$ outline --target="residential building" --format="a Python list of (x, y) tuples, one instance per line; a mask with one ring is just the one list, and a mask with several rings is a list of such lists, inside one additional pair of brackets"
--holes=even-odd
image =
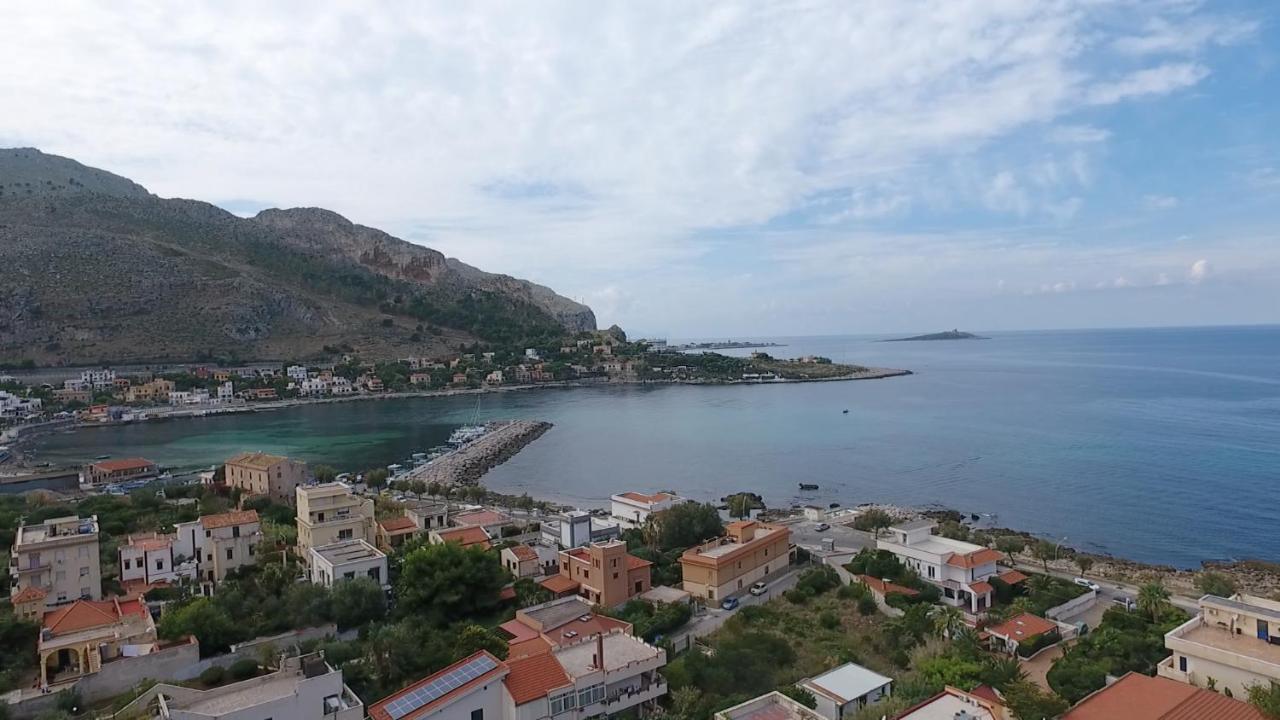
[(369, 577), (384, 588), (389, 587), (388, 582), (387, 556), (368, 542), (361, 539), (353, 539), (310, 548), (309, 571), (311, 582), (331, 588), (335, 583), (360, 577)]
[(892, 679), (851, 662), (828, 671), (814, 678), (803, 680), (796, 685), (811, 692), (817, 701), (816, 710), (825, 720), (842, 720), (846, 717), (851, 717), (868, 704), (874, 704), (891, 695)]
[(614, 519), (628, 527), (635, 527), (643, 524), (652, 514), (668, 508), (681, 500), (674, 493), (662, 492), (647, 494), (636, 492), (625, 492), (611, 496), (611, 514)]
[(416, 523), (412, 518), (405, 516), (391, 518), (377, 523), (377, 546), (384, 551), (389, 551), (400, 546), (420, 533), (421, 531)]
[(374, 501), (370, 499), (355, 495), (349, 486), (343, 483), (334, 482), (296, 487), (296, 518), (298, 535), (297, 552), (308, 563), (310, 558), (309, 549), (347, 540), (361, 540), (370, 544), (376, 543)]
[(501, 537), (503, 528), (512, 524), (511, 518), (499, 512), (481, 508), (460, 512), (452, 516), (451, 520), (453, 525), (458, 527), (473, 526), (483, 527), (490, 537)]
[[(715, 713), (714, 720), (823, 720), (822, 716), (816, 712), (777, 691), (773, 691), (764, 695)], [(949, 717), (944, 720), (954, 720)]]
[(1219, 693), (1185, 684), (1163, 677), (1151, 677), (1130, 671), (1118, 680), (1087, 696), (1062, 716), (1061, 720), (1266, 720), (1267, 716), (1252, 705)]
[(275, 720), (361, 720), (364, 716), (364, 704), (344, 683), (342, 671), (327, 664), (321, 651), (297, 657), (283, 657), (278, 670), (261, 676), (205, 690), (170, 684), (156, 684), (116, 714), (119, 718), (145, 717), (157, 720), (256, 720), (260, 718)]
[(20, 420), (39, 413), (42, 407), (42, 399), (24, 397), (5, 391), (0, 391), (0, 417), (9, 420)]
[(894, 716), (891, 720), (1013, 720), (1012, 716), (999, 693), (989, 686), (980, 685), (969, 691), (945, 685), (944, 690)]
[(20, 526), (13, 541), (9, 567), (11, 596), (17, 596), (30, 587), (44, 592), (44, 610), (82, 598), (96, 600), (102, 597), (99, 551), (99, 527), (96, 515), (88, 518), (71, 516), (49, 519), (39, 524)]
[(211, 397), (209, 391), (203, 388), (198, 388), (187, 391), (173, 391), (169, 393), (169, 405), (174, 406), (197, 405), (210, 403)]
[(493, 385), (501, 385), (504, 381), (504, 374), (502, 370), (495, 370), (490, 372), (485, 376), (484, 381), (486, 384)]
[(180, 560), (175, 550), (175, 536), (152, 533), (130, 535), (118, 548), (119, 580), (126, 589), (146, 587), (158, 584), (173, 584), (182, 579), (196, 578), (198, 561), (194, 554)]
[(479, 546), (483, 549), (489, 549), (491, 545), (489, 536), (481, 526), (467, 526), (466, 527), (442, 528), (430, 531), (428, 536), (430, 544), (441, 544), (451, 542), (457, 543), (465, 547)]
[(420, 386), (429, 385), (431, 382), (431, 374), (424, 372), (414, 372), (409, 375), (409, 384), (416, 386)]
[(918, 520), (890, 526), (887, 537), (877, 539), (877, 548), (891, 552), (905, 565), (916, 571), (921, 579), (940, 588), (943, 603), (964, 608), (975, 615), (989, 610), (994, 587), (987, 581), (998, 572), (997, 563), (1005, 557), (1002, 552), (981, 546), (932, 534), (937, 522), (930, 520)]
[(520, 544), (505, 548), (501, 552), (501, 562), (503, 567), (513, 576), (518, 579), (536, 577), (542, 575), (542, 569), (537, 552), (531, 546)]
[(140, 599), (125, 600), (115, 598), (108, 600), (79, 600), (44, 614), (37, 649), (40, 665), (40, 687), (46, 688), (54, 684), (71, 681), (99, 671), (103, 663), (121, 658), (147, 654), (155, 650), (157, 639), (156, 628), (149, 611)]
[(234, 389), (234, 384), (229, 380), (218, 385), (216, 399), (221, 403), (228, 403), (234, 400), (235, 396)]
[(617, 522), (607, 522), (596, 518), (586, 511), (576, 510), (566, 513), (558, 519), (550, 519), (543, 521), (540, 531), (543, 542), (565, 548), (577, 547), (593, 542), (602, 542), (621, 537), (621, 529)]
[(410, 505), (406, 509), (406, 516), (415, 522), (419, 529), (428, 531), (446, 527), (448, 523), (448, 505), (444, 503), (426, 502), (420, 501)]
[(1280, 683), (1280, 602), (1244, 594), (1237, 594), (1227, 598), (1207, 594), (1199, 600), (1200, 611), (1197, 616), (1166, 634), (1165, 645), (1173, 654), (1157, 666), (1157, 675), (1201, 688), (1230, 689), (1236, 697), (1246, 697), (1248, 687), (1256, 684), (1268, 687), (1273, 682)]
[(632, 635), (632, 626), (628, 623), (609, 616), (594, 613), (594, 606), (578, 596), (570, 596), (517, 610), (515, 618), (499, 626), (499, 630), (507, 636), (511, 657), (558, 648), (563, 645), (580, 642), (581, 638), (618, 631)]
[(81, 476), (81, 485), (87, 487), (98, 487), (109, 484), (152, 478), (159, 474), (159, 467), (153, 462), (144, 458), (125, 458), (121, 459), (110, 459), (97, 461), (86, 466)]
[(716, 602), (749, 589), (751, 585), (787, 568), (791, 557), (790, 530), (784, 526), (764, 524), (753, 520), (741, 520), (727, 525), (725, 536), (686, 550), (681, 557), (683, 589), (702, 600)]
[(286, 370), (286, 376), (295, 382), (300, 383), (308, 379), (308, 370), (305, 366), (295, 365), (289, 365)]
[(248, 495), (268, 496), (272, 501), (294, 506), (296, 489), (306, 481), (306, 464), (289, 458), (260, 452), (247, 452), (236, 456), (226, 461), (224, 474), (226, 483)]
[(146, 402), (151, 403), (168, 403), (170, 394), (176, 389), (173, 382), (169, 380), (158, 378), (142, 384), (132, 386), (126, 391), (125, 400), (130, 403)]
[(987, 627), (984, 631), (990, 636), (991, 649), (996, 652), (1004, 652), (1012, 655), (1018, 652), (1019, 646), (1026, 644), (1048, 647), (1062, 638), (1058, 625), (1054, 622), (1029, 613), (1024, 612), (996, 625)]
[(199, 526), (204, 532), (204, 538), (199, 547), (203, 555), (200, 559), (199, 570), (203, 581), (220, 583), (230, 571), (243, 566), (256, 564), (257, 547), (262, 539), (259, 517), (256, 510), (237, 510), (219, 514), (202, 516), (199, 520)]
[(618, 539), (560, 551), (559, 575), (578, 585), (577, 593), (591, 602), (609, 608), (620, 606), (632, 598), (649, 590), (651, 586), (651, 563), (631, 555), (626, 551), (626, 543)]
[[(85, 389), (76, 389), (62, 388), (53, 390), (53, 396), (56, 401), (64, 404), (73, 402), (77, 402), (84, 405), (88, 405), (92, 400), (92, 395), (90, 391)], [(128, 393), (125, 400), (132, 402)]]
[(113, 388), (116, 375), (114, 371), (109, 369), (93, 369), (86, 370), (81, 373), (80, 383), (84, 386), (98, 390)]

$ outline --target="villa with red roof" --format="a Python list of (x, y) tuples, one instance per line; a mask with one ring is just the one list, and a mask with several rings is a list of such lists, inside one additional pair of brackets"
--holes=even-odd
[(994, 549), (932, 534), (937, 523), (931, 520), (918, 520), (890, 526), (887, 537), (877, 539), (877, 549), (890, 551), (905, 565), (916, 571), (921, 579), (940, 588), (943, 603), (963, 608), (974, 614), (982, 613), (991, 607), (993, 588), (989, 580), (999, 572), (997, 562), (1005, 558), (1004, 554)]
[(569, 549), (560, 552), (560, 578), (577, 585), (577, 593), (588, 601), (609, 608), (617, 607), (651, 588), (651, 562), (630, 555), (626, 549), (626, 543), (618, 539)]
[(86, 487), (97, 487), (108, 484), (148, 478), (159, 474), (159, 468), (155, 463), (144, 458), (127, 458), (123, 459), (110, 459), (98, 461), (87, 466), (81, 476), (81, 484)]
[(1021, 613), (997, 625), (987, 627), (984, 632), (992, 641), (992, 650), (1014, 654), (1020, 645), (1037, 643), (1042, 638), (1048, 637), (1051, 644), (1054, 638), (1060, 638), (1060, 632), (1057, 623), (1029, 613)]
[(147, 654), (155, 650), (157, 641), (156, 627), (146, 606), (138, 599), (113, 598), (109, 600), (79, 600), (44, 614), (38, 644), (41, 687), (76, 679), (100, 670), (103, 663), (119, 658)]
[(677, 495), (667, 492), (660, 492), (649, 494), (634, 492), (625, 492), (611, 496), (611, 516), (621, 524), (628, 527), (634, 527), (644, 524), (648, 517), (654, 513), (667, 509), (681, 500)]
[(487, 550), (491, 546), (489, 534), (481, 526), (466, 526), (462, 527), (444, 528), (431, 531), (429, 537), (431, 544), (441, 544), (451, 542), (457, 543), (465, 547), (477, 546)]
[(417, 535), (420, 530), (417, 524), (411, 517), (401, 516), (379, 521), (376, 528), (377, 540), (377, 546), (386, 553), (390, 551)]

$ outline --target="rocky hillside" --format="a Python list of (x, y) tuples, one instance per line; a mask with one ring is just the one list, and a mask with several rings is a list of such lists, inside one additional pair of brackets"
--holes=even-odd
[(32, 360), (42, 365), (215, 358), (268, 359), (320, 357), (349, 349), (372, 356), (437, 355), (453, 351), (462, 343), (537, 344), (569, 332), (596, 328), (592, 310), (530, 282), (487, 273), (322, 209), (269, 210), (246, 220), (203, 202), (157, 198), (130, 180), (32, 149), (0, 150), (0, 265), (6, 281), (0, 284), (0, 362)]

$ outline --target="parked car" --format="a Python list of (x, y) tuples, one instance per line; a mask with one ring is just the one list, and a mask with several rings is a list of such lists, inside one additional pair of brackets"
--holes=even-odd
[(830, 529), (830, 524), (823, 522), (818, 524), (815, 528), (815, 530), (821, 532), (826, 531)]
[(734, 597), (730, 597), (723, 600), (720, 607), (725, 610), (735, 610), (739, 605), (739, 600)]
[(1098, 584), (1083, 577), (1077, 577), (1073, 579), (1075, 584), (1089, 589), (1095, 592), (1099, 592), (1101, 588)]
[(763, 582), (757, 582), (751, 586), (749, 591), (751, 595), (758, 596), (765, 594), (768, 589), (767, 585)]

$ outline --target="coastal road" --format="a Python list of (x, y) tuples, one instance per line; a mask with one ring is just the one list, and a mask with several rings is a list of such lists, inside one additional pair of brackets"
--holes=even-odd
[[(1088, 578), (1100, 586), (1099, 601), (1095, 607), (1102, 607), (1101, 611), (1097, 612), (1095, 620), (1100, 621), (1102, 612), (1107, 608), (1116, 605), (1116, 598), (1125, 597), (1137, 601), (1139, 586), (1100, 578)], [(1181, 595), (1171, 595), (1170, 600), (1173, 605), (1194, 615), (1198, 612), (1198, 598)], [(1043, 565), (1015, 560), (1013, 565), (1023, 571), (1044, 574)], [(1051, 569), (1049, 574), (1069, 581), (1080, 575)], [(1096, 627), (1096, 623), (1085, 620), (1091, 627)], [(1073, 622), (1080, 619), (1074, 616), (1067, 620)]]

